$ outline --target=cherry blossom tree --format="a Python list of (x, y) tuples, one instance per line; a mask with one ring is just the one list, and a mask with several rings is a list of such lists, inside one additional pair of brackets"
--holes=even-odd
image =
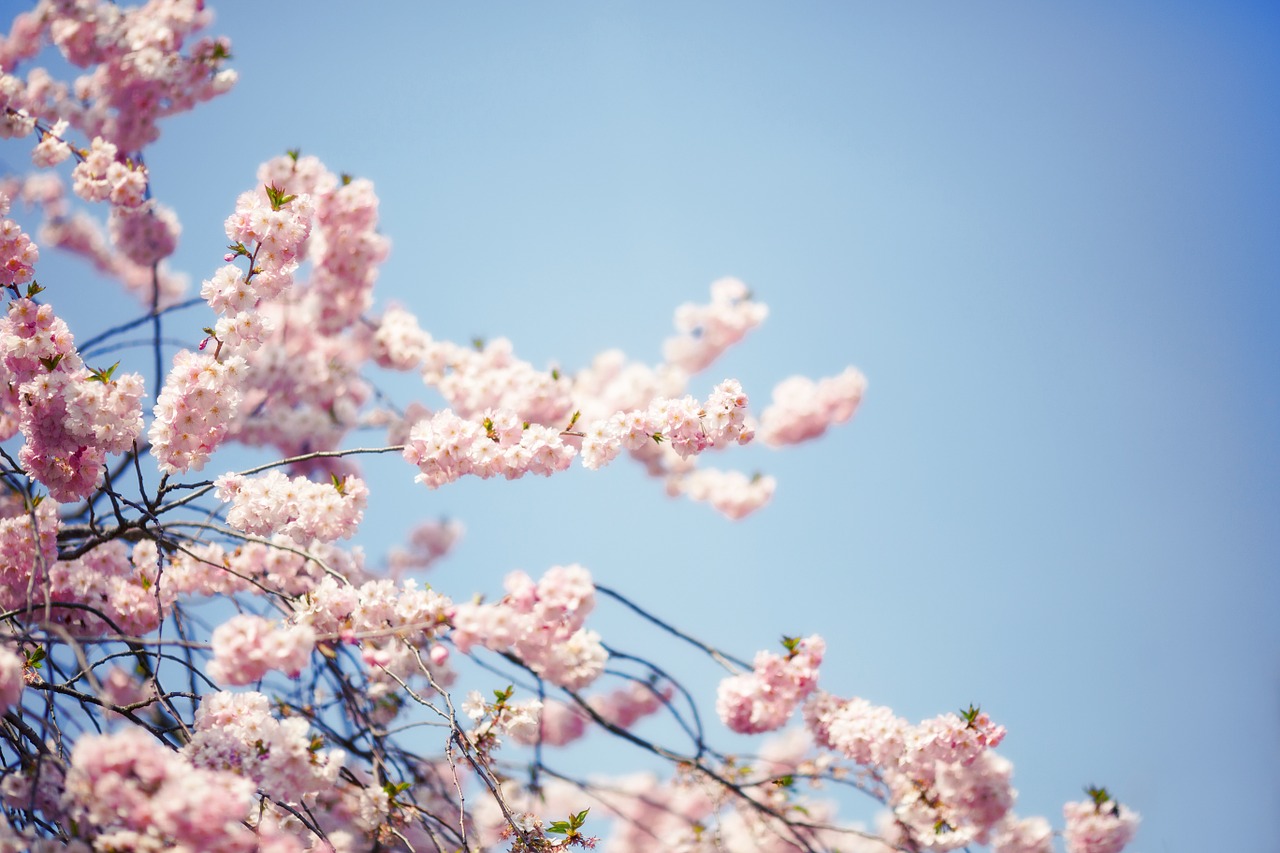
[[(705, 464), (755, 440), (777, 448), (814, 439), (854, 416), (867, 384), (858, 369), (782, 382), (756, 416), (750, 380), (722, 379), (703, 397), (690, 388), (767, 316), (766, 307), (737, 279), (712, 282), (708, 302), (681, 306), (658, 366), (607, 351), (577, 373), (533, 366), (506, 339), (464, 344), (433, 338), (406, 309), (379, 304), (373, 286), (387, 254), (374, 187), (296, 150), (268, 159), (227, 206), (225, 256), (211, 259), (197, 297), (168, 265), (181, 229), (145, 164), (165, 119), (226, 92), (236, 81), (227, 40), (202, 34), (212, 17), (198, 0), (158, 0), (126, 9), (98, 0), (41, 0), (0, 39), (0, 135), (34, 167), (0, 182), (0, 460), (0, 767), (0, 850), (542, 850), (602, 846), (610, 850), (926, 851), (987, 847), (1000, 853), (1048, 853), (1059, 835), (1069, 853), (1115, 853), (1133, 838), (1138, 815), (1101, 787), (1064, 807), (1061, 825), (1016, 815), (1011, 763), (997, 752), (1006, 729), (974, 705), (915, 723), (860, 697), (836, 697), (819, 686), (826, 645), (821, 636), (792, 637), (746, 661), (645, 610), (577, 564), (508, 574), (496, 599), (434, 589), (414, 576), (448, 554), (463, 532), (458, 521), (422, 521), (380, 566), (353, 545), (371, 492), (358, 463), (367, 454), (395, 455), (423, 489), (443, 489), (461, 478), (555, 477), (578, 463), (595, 472), (628, 457), (667, 491), (738, 520), (769, 503), (775, 480)], [(78, 297), (74, 283), (38, 279), (41, 252), (55, 248), (81, 256), (137, 300), (137, 319), (109, 329), (71, 330), (58, 309)], [(719, 684), (680, 684), (660, 662), (617, 649), (589, 620), (601, 599), (638, 612), (650, 625), (725, 668)], [(614, 766), (585, 778), (561, 770), (556, 755), (597, 731), (663, 761), (665, 774), (629, 774)], [(96, 357), (135, 328), (150, 334), (145, 357), (103, 365)], [(394, 400), (376, 384), (381, 371), (421, 376), (424, 399)], [(879, 805), (873, 828), (843, 816), (850, 798)], [(75, 76), (63, 81), (35, 63), (53, 51)], [(272, 461), (227, 469), (239, 446)], [(639, 733), (644, 719), (665, 719), (664, 738)], [(755, 746), (729, 753), (725, 740)]]

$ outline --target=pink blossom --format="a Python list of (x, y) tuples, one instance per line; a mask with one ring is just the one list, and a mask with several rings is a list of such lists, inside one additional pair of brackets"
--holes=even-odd
[(144, 204), (147, 185), (147, 169), (141, 165), (123, 161), (115, 144), (100, 137), (94, 137), (86, 157), (73, 169), (73, 191), (87, 201), (95, 202), (109, 201), (112, 205), (129, 208)]
[(1052, 836), (1052, 829), (1048, 821), (1041, 817), (1036, 817), (1019, 820), (1010, 813), (997, 829), (992, 840), (993, 853), (1053, 853)]
[(22, 657), (7, 648), (2, 648), (0, 652), (0, 713), (18, 705), (25, 685), (24, 673), (25, 665)]
[(281, 671), (294, 678), (307, 666), (316, 641), (315, 634), (310, 626), (303, 624), (280, 627), (261, 617), (242, 614), (231, 618), (213, 631), (211, 639), (214, 656), (208, 667), (209, 676), (219, 682), (235, 685), (249, 684), (261, 680), (271, 670)]
[(299, 254), (302, 245), (310, 233), (315, 209), (312, 197), (303, 193), (274, 209), (264, 188), (243, 193), (237, 199), (235, 212), (225, 220), (225, 233), (232, 242), (255, 248), (254, 265), (269, 274), (255, 282), (259, 299), (272, 299), (279, 295), (287, 284), (300, 259)]
[(46, 498), (33, 509), (24, 506), (22, 501), (0, 502), (0, 608), (6, 611), (17, 610), (43, 601), (43, 586), (48, 576), (48, 571), (57, 559), (57, 537), (60, 525), (57, 499)]
[(240, 402), (239, 386), (245, 369), (245, 361), (236, 355), (219, 362), (215, 357), (182, 350), (174, 358), (174, 362), (154, 409), (154, 420), (148, 434), (152, 450), (163, 473), (173, 473), (202, 469), (211, 454), (223, 440)]
[(118, 666), (113, 666), (101, 680), (101, 689), (99, 696), (104, 702), (118, 706), (127, 706), (144, 702), (153, 697), (154, 682), (145, 682)]
[(810, 699), (804, 710), (805, 721), (816, 743), (844, 754), (859, 764), (887, 768), (895, 768), (904, 751), (909, 724), (895, 715), (889, 707), (875, 706), (861, 698), (844, 700), (820, 691)]
[(825, 650), (825, 643), (819, 636), (813, 635), (805, 639), (789, 641), (788, 657), (762, 651), (757, 654), (752, 672), (728, 677), (721, 681), (717, 695), (716, 711), (722, 720), (731, 730), (742, 733), (755, 733), (774, 730), (783, 726), (796, 706), (816, 688), (818, 669)]
[(465, 420), (448, 409), (420, 422), (411, 429), (403, 453), (404, 458), (419, 468), (420, 474), (414, 479), (434, 489), (468, 475), (486, 478), (501, 475), (509, 479), (516, 479), (530, 473), (546, 476), (567, 469), (575, 453), (574, 448), (565, 442), (558, 431), (536, 424), (522, 426), (514, 411), (508, 410), (489, 410), (480, 421)]
[(575, 566), (554, 567), (536, 584), (523, 572), (512, 573), (506, 580), (508, 595), (496, 604), (459, 604), (453, 610), (451, 639), (463, 653), (478, 643), (496, 651), (511, 651), (535, 672), (552, 683), (574, 690), (585, 687), (602, 674), (607, 657), (598, 634), (583, 627), (586, 616), (594, 606), (594, 587), (586, 570)]
[(131, 557), (131, 549), (121, 540), (113, 540), (101, 544), (75, 560), (58, 561), (50, 569), (48, 595), (52, 601), (90, 605), (93, 610), (74, 608), (55, 608), (52, 612), (53, 621), (66, 625), (82, 636), (121, 632), (130, 636), (143, 636), (157, 628), (163, 616), (163, 605), (135, 570)]
[(1064, 835), (1067, 853), (1119, 853), (1133, 838), (1137, 831), (1139, 816), (1129, 808), (1109, 798), (1104, 798), (1100, 803), (1094, 800), (1066, 803), (1063, 808), (1065, 822)]
[[(69, 501), (87, 497), (98, 484), (105, 455), (130, 450), (142, 426), (140, 403), (143, 388), (140, 376), (130, 373), (113, 380), (85, 369), (74, 347), (74, 340), (64, 322), (55, 316), (50, 305), (37, 305), (29, 298), (12, 299), (6, 316), (0, 322), (0, 362), (16, 406), (17, 425), (25, 440), (18, 456), (23, 466), (59, 500)], [(0, 426), (12, 435), (12, 411)]]
[[(80, 256), (93, 265), (95, 269), (118, 280), (137, 297), (149, 306), (153, 298), (153, 290), (158, 283), (158, 307), (163, 308), (173, 305), (181, 298), (187, 287), (187, 277), (183, 274), (173, 272), (162, 262), (155, 268), (138, 264), (112, 245), (99, 222), (79, 211), (65, 210), (65, 202), (61, 198), (61, 185), (56, 176), (50, 175), (53, 180), (50, 185), (57, 188), (57, 195), (37, 200), (45, 207), (46, 219), (41, 225), (39, 235), (42, 242)], [(179, 228), (175, 221), (171, 229), (175, 239)], [(26, 186), (31, 186), (32, 182), (29, 178)]]
[(634, 451), (648, 450), (655, 445), (667, 445), (681, 458), (692, 456), (714, 447), (723, 447), (730, 443), (747, 444), (755, 435), (746, 421), (747, 396), (736, 380), (726, 380), (715, 387), (705, 402), (700, 404), (691, 397), (654, 399), (645, 410), (620, 411), (605, 419), (587, 424), (583, 441), (583, 463), (588, 468), (599, 468), (611, 461), (623, 449)]
[(666, 707), (674, 693), (674, 688), (668, 684), (660, 688), (641, 682), (632, 682), (626, 686), (608, 693), (592, 696), (587, 701), (588, 706), (609, 724), (624, 729), (630, 728), (640, 719), (658, 712)]
[(735, 520), (743, 518), (769, 502), (776, 488), (776, 479), (770, 476), (756, 475), (750, 477), (738, 471), (723, 471), (715, 469), (697, 469), (684, 474), (672, 475), (669, 479), (669, 490), (685, 495), (693, 500), (708, 503), (724, 516)]
[(34, 267), (39, 258), (39, 250), (17, 223), (4, 217), (9, 211), (9, 198), (0, 192), (0, 286), (13, 288), (33, 281)]
[[(298, 455), (315, 450), (335, 449), (347, 432), (360, 424), (360, 408), (372, 395), (372, 386), (360, 373), (367, 356), (363, 343), (346, 336), (327, 335), (318, 330), (318, 306), (305, 298), (301, 303), (261, 300), (256, 310), (263, 324), (262, 347), (254, 351), (241, 350), (248, 370), (241, 386), (243, 400), (232, 438), (244, 444), (276, 446), (284, 455)], [(311, 471), (341, 475), (353, 473), (341, 460), (316, 461), (294, 470), (294, 474)], [(254, 286), (263, 279), (260, 273), (253, 278)]]
[(563, 746), (578, 740), (586, 733), (589, 720), (585, 713), (578, 707), (555, 700), (548, 700), (543, 703), (540, 719), (539, 729), (526, 739), (520, 736), (512, 738), (518, 743), (531, 746), (537, 743), (552, 746)]
[(67, 120), (63, 119), (55, 123), (49, 131), (42, 132), (40, 141), (32, 151), (32, 164), (37, 167), (51, 167), (63, 162), (72, 155), (72, 147), (66, 142), (64, 137), (68, 124)]
[(995, 747), (1002, 741), (1006, 733), (1005, 728), (994, 723), (986, 713), (973, 709), (973, 720), (966, 719), (952, 712), (923, 722), (906, 731), (905, 761), (910, 767), (909, 771), (918, 778), (932, 779), (935, 764), (968, 764), (987, 750)]
[(313, 248), (314, 270), (309, 283), (315, 300), (320, 307), (319, 320), (321, 330), (331, 333), (350, 327), (372, 305), (372, 289), (379, 267), (389, 253), (390, 244), (386, 237), (377, 232), (378, 200), (371, 182), (365, 179), (357, 179), (341, 185), (319, 197), (316, 210), (317, 220), (316, 244)]
[(430, 335), (421, 329), (415, 316), (403, 308), (392, 306), (384, 312), (373, 335), (372, 357), (381, 366), (397, 370), (412, 370), (421, 366), (428, 347), (432, 341)]
[(346, 759), (345, 753), (338, 749), (315, 750), (307, 721), (298, 717), (277, 720), (271, 713), (271, 701), (263, 694), (255, 692), (236, 693), (218, 692), (205, 696), (196, 712), (193, 738), (183, 749), (183, 755), (196, 767), (229, 772), (281, 802), (300, 804), (306, 799), (312, 803), (319, 792), (333, 791)]
[(465, 529), (462, 523), (455, 520), (443, 519), (439, 521), (428, 521), (420, 523), (411, 532), (406, 547), (392, 548), (388, 554), (388, 565), (393, 573), (400, 573), (413, 569), (427, 569), (450, 552), (462, 537)]
[(100, 849), (159, 849), (159, 845), (195, 850), (216, 849), (230, 853), (248, 853), (255, 848), (253, 833), (240, 824), (248, 816), (254, 793), (253, 783), (224, 771), (197, 768), (140, 729), (131, 728), (114, 735), (85, 735), (74, 745), (63, 801), (86, 835), (96, 838)]
[(169, 208), (152, 200), (129, 206), (113, 206), (109, 216), (108, 225), (111, 242), (129, 261), (142, 267), (150, 267), (173, 254), (177, 247), (177, 240), (181, 233), (181, 227), (175, 213)]
[(685, 304), (678, 308), (675, 315), (675, 323), (679, 336), (668, 339), (664, 345), (664, 356), (668, 362), (678, 366), (688, 373), (696, 373), (708, 367), (723, 351), (743, 338), (747, 332), (761, 324), (768, 314), (767, 307), (752, 300), (747, 286), (737, 279), (724, 278), (711, 283), (711, 302), (706, 305)]
[(489, 410), (512, 411), (517, 421), (552, 425), (565, 424), (573, 410), (569, 380), (554, 370), (542, 371), (515, 356), (512, 343), (503, 337), (487, 342), (480, 350), (446, 343), (423, 341), (423, 379), (428, 385), (436, 385), (450, 407), (462, 418), (473, 419)]
[(253, 478), (233, 474), (223, 475), (215, 481), (217, 497), (232, 504), (227, 516), (227, 524), (239, 530), (264, 537), (280, 533), (305, 544), (314, 540), (329, 541), (353, 536), (367, 506), (368, 490), (363, 481), (352, 475), (330, 483), (317, 483), (301, 477), (291, 479), (275, 470)]
[(806, 441), (822, 435), (832, 425), (848, 421), (857, 410), (866, 388), (866, 378), (855, 368), (849, 367), (841, 374), (815, 382), (807, 377), (795, 376), (785, 380), (774, 388), (772, 403), (761, 416), (760, 433), (765, 442), (774, 447)]

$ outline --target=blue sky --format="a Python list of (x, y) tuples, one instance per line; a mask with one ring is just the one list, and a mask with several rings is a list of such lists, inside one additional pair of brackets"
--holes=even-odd
[[(663, 496), (658, 485), (623, 467), (513, 484), (476, 481), (429, 493), (394, 459), (371, 464), (380, 480), (364, 542), (374, 554), (420, 518), (451, 514), (468, 524), (468, 539), (431, 582), (457, 597), (498, 590), (505, 572), (573, 562), (706, 639), (746, 657), (785, 634), (821, 632), (830, 642), (823, 686), (922, 718), (977, 702), (1007, 726), (1021, 812), (1060, 821), (1061, 803), (1100, 783), (1145, 816), (1135, 851), (1274, 850), (1277, 695), (1280, 416), (1277, 271), (1280, 126), (1280, 14), (1268, 3), (958, 4), (583, 3), (395, 6), (233, 2), (214, 5), (242, 78), (234, 93), (170, 124), (148, 160), (157, 196), (178, 210), (185, 227), (177, 263), (199, 281), (221, 264), (223, 220), (261, 161), (294, 146), (376, 184), (391, 250), (378, 297), (410, 306), (436, 338), (509, 337), (525, 359), (575, 370), (607, 346), (656, 363), (676, 304), (703, 300), (714, 277), (738, 275), (772, 308), (767, 324), (693, 385), (697, 394), (734, 375), (760, 403), (789, 374), (829, 375), (855, 363), (871, 380), (859, 417), (823, 440), (782, 454), (748, 447), (737, 460), (780, 478), (774, 504), (739, 524)], [(633, 651), (668, 650), (616, 611), (601, 610), (594, 623)], [(48, 260), (39, 277), (51, 290), (91, 282), (81, 266)], [(208, 318), (189, 314), (192, 341)]]

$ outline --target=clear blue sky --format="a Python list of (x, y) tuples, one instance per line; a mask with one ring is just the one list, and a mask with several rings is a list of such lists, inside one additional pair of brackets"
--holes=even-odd
[[(1280, 751), (1278, 526), (1280, 253), (1280, 11), (1268, 3), (750, 3), (364, 4), (215, 2), (242, 78), (232, 95), (172, 123), (148, 160), (157, 196), (179, 210), (185, 228), (178, 263), (200, 281), (221, 263), (224, 218), (262, 160), (296, 146), (377, 185), (393, 256), (382, 272), (380, 298), (408, 304), (437, 338), (509, 337), (529, 361), (575, 369), (610, 345), (656, 363), (676, 304), (703, 300), (714, 277), (738, 275), (773, 309), (767, 324), (693, 389), (736, 375), (760, 402), (788, 374), (829, 375), (855, 363), (871, 381), (856, 422), (819, 442), (782, 455), (748, 448), (737, 461), (779, 476), (774, 505), (740, 524), (663, 496), (659, 486), (622, 467), (522, 483), (476, 482), (428, 493), (393, 459), (370, 467), (381, 478), (365, 545), (375, 554), (418, 519), (448, 513), (468, 524), (468, 539), (431, 582), (455, 596), (497, 592), (504, 572), (576, 561), (643, 604), (744, 656), (784, 634), (822, 632), (830, 643), (823, 684), (919, 719), (976, 702), (1006, 725), (1022, 812), (1061, 821), (1060, 804), (1101, 783), (1145, 816), (1135, 851), (1274, 850)], [(641, 652), (648, 636), (613, 610), (594, 620)], [(45, 266), (41, 281), (59, 288), (87, 280), (80, 265)], [(192, 340), (208, 317), (191, 313)]]

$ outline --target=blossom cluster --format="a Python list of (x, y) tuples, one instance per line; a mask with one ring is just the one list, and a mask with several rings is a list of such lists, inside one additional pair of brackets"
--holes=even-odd
[(73, 89), (54, 80), (43, 68), (33, 68), (25, 80), (9, 73), (0, 73), (0, 112), (10, 109), (0, 127), (0, 136), (24, 136), (34, 130), (36, 119), (65, 120), (89, 137), (100, 137), (127, 151), (136, 151), (159, 137), (158, 121), (228, 91), (237, 78), (234, 71), (220, 67), (230, 53), (226, 39), (201, 38), (183, 54), (184, 42), (211, 21), (211, 11), (188, 0), (152, 0), (140, 6), (123, 8), (102, 0), (40, 0), (31, 11), (18, 15), (7, 38), (0, 38), (0, 69), (12, 70), (20, 60), (32, 57), (47, 43), (53, 43), (71, 65), (94, 70), (78, 78)]
[(448, 665), (449, 649), (438, 641), (447, 628), (454, 604), (450, 599), (431, 589), (421, 589), (413, 579), (398, 584), (388, 579), (370, 579), (358, 585), (327, 574), (294, 603), (293, 622), (310, 627), (322, 641), (323, 649), (332, 650), (336, 641), (357, 644), (369, 682), (365, 692), (373, 707), (368, 712), (377, 719), (389, 719), (398, 709), (396, 695), (401, 683), (426, 674), (435, 686), (445, 687), (453, 681), (454, 676)]
[(25, 667), (22, 657), (7, 648), (0, 648), (0, 714), (19, 704), (23, 688), (25, 687), (24, 671)]
[(506, 577), (507, 596), (493, 604), (457, 604), (453, 612), (451, 637), (455, 646), (464, 653), (477, 644), (500, 652), (510, 651), (537, 674), (554, 684), (573, 690), (587, 686), (602, 673), (607, 656), (597, 633), (584, 628), (585, 619), (594, 606), (595, 592), (589, 572), (580, 566), (553, 567), (536, 583), (524, 572), (514, 572)]
[(760, 474), (749, 476), (738, 471), (725, 471), (708, 468), (702, 468), (675, 474), (668, 478), (668, 491), (685, 495), (696, 501), (708, 503), (723, 515), (731, 519), (741, 519), (768, 503), (776, 490), (776, 478)]
[(270, 321), (258, 309), (262, 302), (276, 299), (292, 284), (314, 217), (314, 203), (310, 195), (290, 196), (277, 188), (268, 186), (257, 190), (245, 192), (238, 197), (235, 210), (225, 221), (225, 231), (234, 250), (225, 257), (229, 262), (240, 255), (249, 257), (251, 269), (247, 273), (230, 262), (202, 284), (201, 295), (220, 316), (212, 332), (219, 354), (225, 347), (231, 351), (259, 349), (272, 329)]
[(38, 248), (16, 222), (6, 217), (10, 210), (10, 197), (6, 194), (0, 191), (0, 286), (17, 290), (18, 286), (32, 282), (34, 267), (40, 257)]
[(181, 350), (174, 356), (173, 365), (154, 408), (154, 419), (148, 433), (151, 449), (161, 471), (170, 474), (202, 469), (212, 453), (223, 441), (240, 402), (239, 381), (245, 369), (245, 359), (233, 355), (221, 361), (212, 356)]
[(787, 656), (762, 651), (757, 654), (752, 672), (731, 676), (721, 681), (717, 695), (716, 710), (722, 721), (732, 730), (741, 733), (756, 733), (775, 730), (782, 727), (795, 709), (816, 687), (819, 666), (825, 651), (825, 642), (817, 634), (803, 639), (786, 638)]
[(92, 202), (110, 202), (113, 206), (136, 207), (145, 203), (148, 184), (147, 170), (145, 166), (124, 160), (115, 144), (97, 136), (72, 172), (73, 190), (79, 197)]
[(676, 310), (676, 327), (680, 334), (667, 340), (664, 345), (664, 355), (668, 362), (681, 368), (688, 373), (696, 373), (706, 368), (728, 348), (739, 341), (752, 329), (760, 325), (768, 315), (767, 306), (752, 300), (750, 292), (745, 283), (733, 278), (722, 278), (711, 285), (711, 302), (706, 305), (685, 304)]
[(48, 601), (77, 606), (55, 607), (49, 612), (49, 620), (67, 626), (80, 636), (95, 636), (108, 633), (142, 637), (158, 628), (164, 616), (164, 609), (154, 592), (137, 572), (131, 558), (131, 550), (124, 542), (113, 540), (102, 544), (74, 560), (60, 560), (49, 567)]
[(365, 178), (347, 181), (319, 197), (316, 209), (315, 244), (312, 248), (314, 270), (309, 280), (310, 296), (318, 307), (318, 321), (320, 330), (332, 333), (351, 327), (373, 303), (372, 290), (380, 266), (388, 255), (390, 246), (386, 237), (378, 233), (378, 200), (371, 182)]
[(619, 729), (629, 729), (641, 719), (656, 713), (665, 708), (675, 691), (670, 684), (658, 686), (638, 681), (633, 681), (622, 687), (587, 697), (585, 701), (587, 711), (577, 705), (549, 698), (542, 703), (538, 728), (527, 737), (522, 734), (513, 734), (513, 740), (524, 745), (538, 744), (561, 747), (579, 740), (589, 732), (593, 724), (592, 713), (609, 726)]
[(877, 771), (888, 786), (895, 825), (891, 837), (896, 833), (904, 844), (927, 845), (929, 849), (952, 850), (975, 842), (985, 844), (1008, 827), (1016, 794), (1011, 786), (1012, 764), (992, 751), (1003, 739), (1006, 731), (978, 709), (971, 708), (961, 714), (945, 714), (913, 726), (885, 707), (874, 705), (859, 697), (846, 701), (819, 691), (811, 697), (804, 707), (805, 722), (816, 743)]
[(387, 560), (389, 569), (394, 576), (409, 570), (426, 570), (449, 553), (464, 534), (465, 528), (461, 522), (451, 519), (443, 519), (438, 521), (428, 521), (420, 523), (410, 533), (408, 541), (404, 547), (393, 547), (388, 553)]
[(304, 477), (290, 478), (274, 470), (256, 478), (235, 474), (225, 474), (215, 480), (217, 498), (232, 504), (225, 519), (230, 526), (247, 533), (263, 536), (281, 534), (305, 544), (313, 540), (330, 541), (353, 536), (362, 518), (367, 502), (368, 490), (363, 480), (352, 476), (326, 483), (316, 483)]
[(12, 498), (8, 500), (0, 499), (0, 608), (7, 612), (18, 610), (43, 602), (43, 587), (49, 568), (57, 560), (57, 536), (60, 524), (57, 500), (46, 498), (33, 507), (21, 500)]
[(451, 408), (463, 418), (474, 418), (489, 410), (511, 410), (520, 421), (550, 425), (565, 423), (574, 409), (570, 394), (571, 382), (557, 371), (542, 371), (515, 356), (513, 344), (505, 338), (497, 338), (478, 347), (466, 347), (446, 342), (429, 342), (424, 345), (422, 374), (425, 384), (437, 387)]
[(242, 693), (218, 692), (205, 696), (196, 712), (192, 737), (181, 753), (195, 768), (233, 773), (277, 802), (298, 805), (313, 801), (317, 793), (333, 789), (347, 756), (341, 749), (321, 750), (315, 748), (307, 721), (299, 717), (276, 719), (271, 712), (271, 702), (265, 694), (250, 691)]
[(26, 440), (18, 456), (24, 467), (42, 481), (56, 500), (67, 501), (88, 497), (98, 485), (105, 456), (130, 450), (142, 427), (140, 401), (144, 391), (140, 375), (129, 373), (113, 379), (111, 371), (90, 371), (83, 366), (68, 328), (49, 305), (39, 305), (27, 297), (11, 300), (6, 316), (0, 320), (0, 381), (5, 381), (13, 408), (0, 421), (0, 439), (13, 434), (15, 425)]
[(307, 666), (316, 641), (314, 630), (306, 624), (279, 626), (266, 619), (254, 615), (242, 614), (233, 617), (212, 631), (211, 642), (214, 656), (208, 667), (208, 675), (217, 682), (233, 685), (243, 685), (261, 681), (269, 671), (280, 671), (296, 678)]
[(753, 438), (754, 432), (747, 423), (745, 415), (748, 399), (737, 380), (726, 380), (715, 387), (705, 402), (700, 404), (690, 395), (678, 399), (658, 398), (645, 409), (616, 413), (608, 419), (596, 421), (587, 427), (582, 442), (583, 465), (595, 470), (609, 463), (624, 449), (635, 451), (646, 447), (652, 442), (669, 446), (682, 458), (697, 454), (709, 448), (723, 446), (731, 442), (746, 444)]
[(543, 704), (540, 700), (511, 701), (512, 692), (509, 687), (506, 691), (495, 691), (496, 702), (488, 702), (480, 691), (470, 691), (462, 709), (477, 726), (468, 734), (472, 742), (490, 751), (497, 745), (496, 735), (509, 736), (518, 743), (531, 744), (537, 741)]
[(848, 421), (856, 411), (866, 389), (866, 378), (856, 368), (850, 367), (840, 374), (815, 381), (807, 377), (793, 376), (778, 384), (773, 391), (772, 402), (761, 415), (759, 431), (761, 438), (772, 447), (799, 443), (821, 436), (832, 425)]
[[(72, 173), (72, 188), (76, 195), (90, 202), (106, 202), (110, 203), (109, 230), (112, 244), (130, 261), (140, 267), (150, 267), (173, 254), (182, 229), (173, 210), (148, 197), (148, 173), (146, 167), (123, 156), (115, 144), (101, 137), (95, 137)], [(36, 151), (37, 159), (43, 159), (51, 165), (61, 159), (69, 146), (60, 141), (61, 125), (48, 134)], [(58, 143), (57, 154), (48, 153), (41, 157), (41, 148)]]
[(1119, 853), (1135, 836), (1140, 817), (1126, 806), (1111, 799), (1104, 790), (1092, 789), (1090, 800), (1065, 804), (1063, 811), (1065, 820), (1064, 836), (1068, 853)]
[(523, 424), (512, 409), (489, 410), (481, 421), (464, 419), (450, 410), (445, 410), (419, 422), (411, 430), (403, 451), (404, 458), (420, 470), (415, 480), (434, 489), (468, 475), (488, 478), (500, 475), (512, 480), (530, 473), (546, 476), (568, 468), (575, 452), (558, 430), (537, 424)]
[[(313, 300), (264, 302), (259, 311), (268, 329), (261, 349), (244, 353), (249, 373), (240, 386), (244, 401), (233, 431), (234, 439), (242, 444), (275, 446), (285, 456), (301, 455), (317, 450), (338, 449), (345, 434), (360, 423), (360, 410), (373, 394), (372, 385), (360, 374), (367, 350), (351, 335), (323, 335), (318, 328), (318, 306)], [(295, 473), (315, 471), (341, 475), (355, 472), (340, 459), (318, 459), (304, 466), (294, 466)]]
[[(170, 270), (164, 262), (155, 263), (156, 254), (173, 251), (169, 243), (182, 230), (172, 212), (155, 202), (141, 208), (111, 209), (108, 229), (83, 211), (72, 209), (67, 200), (65, 186), (57, 174), (46, 172), (0, 179), (0, 191), (42, 211), (44, 216), (38, 232), (41, 243), (80, 256), (100, 272), (116, 280), (148, 305), (154, 300), (157, 308), (164, 309), (178, 302), (188, 287), (187, 275)], [(140, 256), (146, 265), (131, 260), (131, 255)], [(159, 228), (152, 218), (162, 220), (163, 229)], [(132, 215), (140, 211), (147, 215), (141, 218)], [(118, 241), (126, 241), (130, 246), (120, 246)]]
[(255, 787), (252, 781), (225, 770), (198, 768), (139, 728), (129, 728), (114, 735), (86, 735), (78, 740), (72, 753), (63, 800), (67, 813), (93, 841), (97, 850), (214, 850), (248, 853), (257, 849), (257, 837), (241, 824), (251, 809)]

